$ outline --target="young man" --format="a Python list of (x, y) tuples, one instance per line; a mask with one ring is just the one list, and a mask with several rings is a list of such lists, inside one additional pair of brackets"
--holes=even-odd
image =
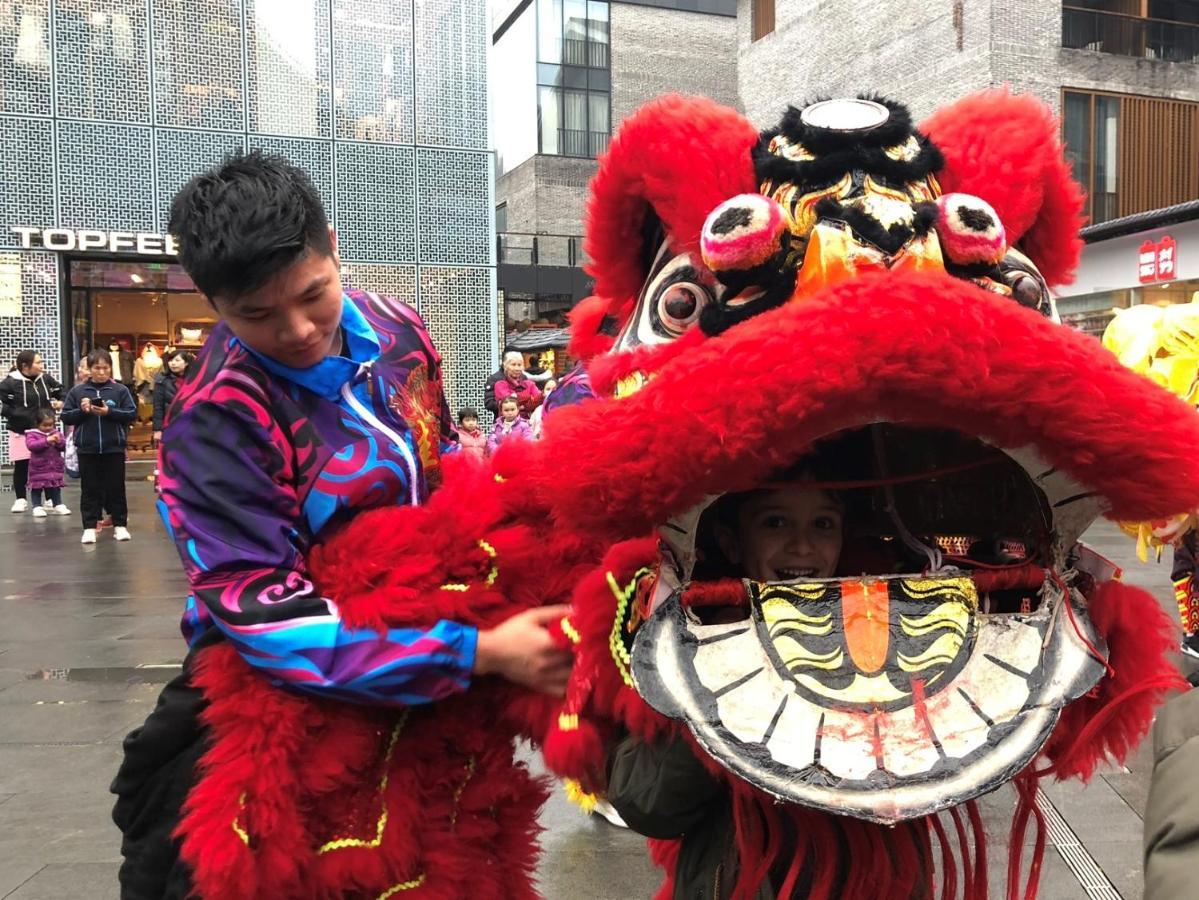
[[(521, 613), (488, 631), (445, 620), (432, 629), (393, 627), (384, 634), (350, 630), (308, 576), (307, 555), (330, 531), (361, 511), (389, 504), (420, 504), (452, 428), (441, 387), (440, 359), (416, 313), (399, 300), (341, 289), (337, 240), (307, 173), (276, 156), (238, 155), (187, 183), (172, 203), (170, 229), (179, 243), (181, 263), (221, 318), (166, 418), (160, 460), (160, 487), (191, 589), (182, 625), (190, 650), (182, 675), (165, 688), (154, 713), (125, 741), (125, 759), (111, 789), (119, 796), (113, 817), (123, 833), (122, 897), (186, 897), (192, 880), (173, 834), (207, 742), (199, 714), (206, 700), (191, 682), (192, 663), (204, 649), (225, 641), (279, 687), (337, 700), (400, 707), (432, 703), (470, 689), (473, 674), (492, 673), (548, 694), (561, 694), (569, 674), (570, 653), (556, 648), (542, 624), (564, 615), (562, 606)], [(443, 438), (422, 454), (411, 434), (415, 427)]]

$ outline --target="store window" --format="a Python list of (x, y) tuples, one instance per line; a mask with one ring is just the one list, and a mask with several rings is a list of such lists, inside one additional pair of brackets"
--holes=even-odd
[(1087, 213), (1092, 224), (1189, 201), (1199, 195), (1199, 168), (1194, 162), (1199, 156), (1199, 103), (1141, 96), (1065, 90), (1062, 103), (1063, 136), (1075, 176), (1088, 193)]
[(153, 385), (165, 355), (176, 347), (197, 354), (217, 321), (215, 313), (180, 266), (174, 263), (83, 259), (67, 259), (68, 273), (72, 357), (70, 371), (93, 349), (108, 350), (115, 360), (114, 378), (130, 388), (138, 407), (138, 418), (131, 429), (129, 443), (131, 458), (152, 458), (154, 452), (151, 423)]
[(540, 154), (593, 157), (607, 148), (611, 128), (610, 103), (609, 3), (596, 0), (538, 0), (538, 133)]

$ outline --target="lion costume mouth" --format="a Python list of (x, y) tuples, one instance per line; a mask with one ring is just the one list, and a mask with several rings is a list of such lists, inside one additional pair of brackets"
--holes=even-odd
[[(1197, 463), (1181, 480), (1175, 463), (1199, 434), (1191, 410), (1126, 369), (1096, 342), (1014, 302), (938, 272), (867, 274), (756, 316), (688, 350), (686, 361), (667, 362), (636, 393), (608, 404), (598, 433), (584, 408), (560, 414), (553, 449), (582, 461), (579, 478), (556, 494), (557, 510), (577, 526), (622, 540), (658, 527), (662, 554), (633, 636), (625, 628), (632, 680), (649, 705), (685, 723), (702, 747), (730, 773), (783, 800), (886, 824), (909, 819), (985, 794), (1027, 766), (1049, 736), (1062, 708), (1092, 687), (1105, 671), (1105, 650), (1089, 622), (1084, 589), (1095, 560), (1077, 557), (1076, 539), (1101, 512), (1138, 520), (1171, 513), (1199, 501)], [(761, 487), (824, 438), (890, 428), (889, 447), (917, 449), (894, 457), (892, 476), (965, 466), (970, 471), (934, 477), (935, 489), (900, 500), (911, 531), (927, 540), (960, 536), (1018, 548), (1024, 582), (1000, 589), (969, 559), (939, 570), (842, 570), (840, 579), (744, 585), (748, 614), (735, 624), (705, 625), (687, 609), (686, 592), (696, 586), (696, 541), (704, 508), (718, 495)], [(623, 440), (647, 420), (671, 440), (670, 450)], [(881, 618), (865, 631), (847, 620), (865, 609)]]

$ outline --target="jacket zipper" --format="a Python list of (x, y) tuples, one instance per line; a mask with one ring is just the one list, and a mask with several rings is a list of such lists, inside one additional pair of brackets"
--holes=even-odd
[(715, 872), (713, 900), (721, 900), (722, 896), (721, 891), (721, 887), (723, 867), (723, 860), (719, 863)]

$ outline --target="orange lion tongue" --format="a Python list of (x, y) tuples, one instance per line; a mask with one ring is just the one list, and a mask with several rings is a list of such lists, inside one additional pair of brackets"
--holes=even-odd
[(864, 675), (874, 675), (884, 668), (887, 658), (890, 637), (889, 624), (889, 595), (887, 583), (883, 581), (843, 581), (840, 586), (845, 638), (849, 655), (856, 666)]

